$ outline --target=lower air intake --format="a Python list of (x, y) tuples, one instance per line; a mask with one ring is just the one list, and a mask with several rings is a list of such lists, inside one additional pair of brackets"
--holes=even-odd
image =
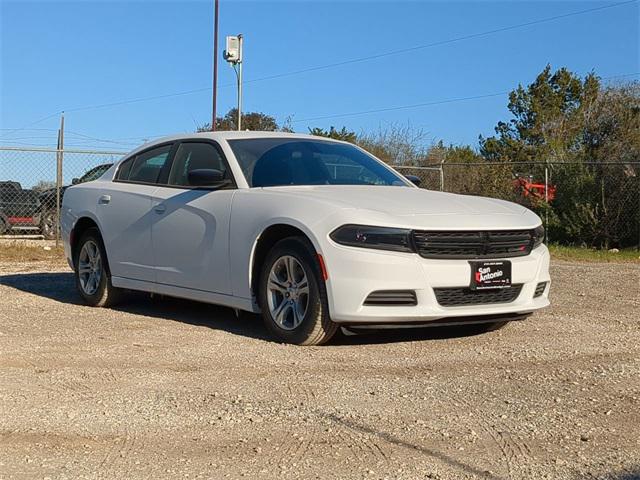
[(496, 289), (472, 290), (466, 287), (444, 288), (434, 288), (434, 292), (437, 300), (440, 305), (448, 307), (457, 306), (466, 306), (492, 304), (506, 303), (513, 302), (519, 295), (522, 289), (522, 284), (515, 284), (508, 288)]
[(544, 293), (547, 283), (548, 282), (541, 282), (537, 284), (533, 297), (535, 298), (539, 297)]
[(364, 304), (366, 306), (413, 306), (417, 305), (417, 299), (415, 291), (411, 290), (387, 290), (383, 291), (374, 291), (365, 299)]

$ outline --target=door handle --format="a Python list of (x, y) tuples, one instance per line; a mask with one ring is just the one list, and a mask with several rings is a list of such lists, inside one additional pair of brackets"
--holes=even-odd
[(166, 209), (166, 206), (163, 204), (159, 204), (154, 207), (154, 211), (159, 214), (161, 214), (165, 213)]
[(109, 195), (103, 195), (99, 197), (98, 203), (102, 205), (104, 205), (109, 204), (111, 200), (111, 196)]

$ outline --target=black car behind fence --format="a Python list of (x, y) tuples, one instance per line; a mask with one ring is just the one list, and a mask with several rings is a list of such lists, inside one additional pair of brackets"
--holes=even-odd
[(66, 188), (71, 185), (97, 179), (115, 162), (121, 158), (124, 152), (112, 151), (70, 150), (59, 151), (55, 149), (32, 148), (0, 147), (0, 236), (17, 236), (32, 235), (38, 238), (59, 239), (59, 206), (62, 202)]
[[(435, 164), (419, 166), (393, 165), (402, 173), (420, 182), (422, 188), (464, 194), (487, 196), (521, 203), (537, 212), (546, 224), (549, 242), (601, 248), (640, 248), (640, 163), (612, 160), (605, 162), (562, 163), (558, 162), (501, 163)], [(66, 189), (70, 184), (95, 180), (126, 153), (121, 151), (64, 150), (33, 148), (0, 147), (0, 236), (33, 234), (52, 239), (59, 235), (58, 220), (58, 193), (61, 203)]]

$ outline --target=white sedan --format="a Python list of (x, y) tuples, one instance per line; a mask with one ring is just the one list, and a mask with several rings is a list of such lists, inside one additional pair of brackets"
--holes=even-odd
[(64, 197), (61, 222), (66, 256), (75, 273), (77, 288), (88, 305), (111, 306), (125, 289), (138, 290), (228, 306), (238, 311), (261, 312), (268, 329), (280, 340), (306, 345), (328, 342), (339, 326), (482, 324), (491, 329), (522, 318), (549, 304), (549, 252), (542, 242), (544, 234), (539, 217), (525, 207), (500, 200), (431, 191), (419, 188), (390, 167), (353, 144), (306, 135), (257, 132), (220, 132), (173, 136), (149, 143), (130, 153), (97, 180), (68, 188)]

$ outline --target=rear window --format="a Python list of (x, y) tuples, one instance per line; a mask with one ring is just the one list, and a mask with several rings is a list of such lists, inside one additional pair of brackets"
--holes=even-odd
[(120, 167), (117, 178), (124, 181), (153, 184), (158, 182), (158, 179), (163, 168), (168, 159), (171, 145), (165, 145), (139, 154), (123, 163)]

